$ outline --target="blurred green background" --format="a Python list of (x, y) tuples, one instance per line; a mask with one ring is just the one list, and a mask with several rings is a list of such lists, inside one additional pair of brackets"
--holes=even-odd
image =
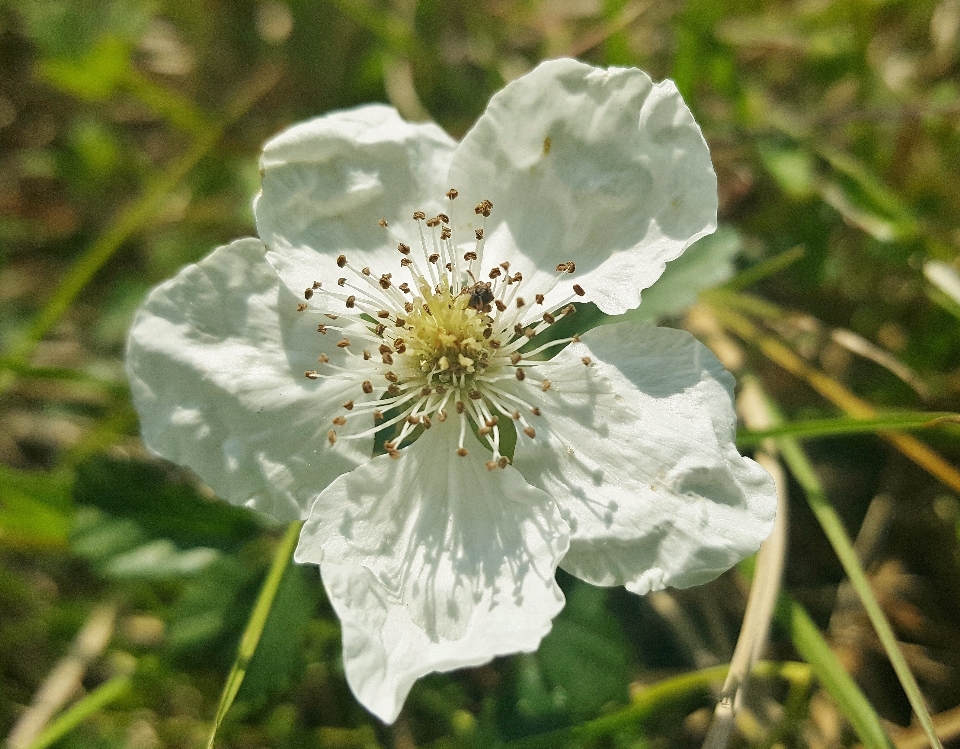
[[(126, 327), (148, 289), (220, 244), (254, 232), (251, 207), (261, 143), (287, 125), (331, 109), (372, 101), (390, 101), (409, 119), (434, 119), (455, 136), (463, 135), (501, 85), (548, 57), (575, 56), (594, 64), (634, 66), (676, 81), (703, 128), (719, 175), (721, 234), (701, 249), (714, 259), (676, 287), (693, 303), (698, 287), (740, 274), (682, 314), (668, 306), (668, 324), (690, 327), (738, 374), (753, 373), (790, 423), (903, 411), (960, 412), (960, 303), (923, 275), (931, 260), (960, 268), (960, 0), (691, 0), (545, 0), (470, 2), (459, 0), (3, 0), (0, 7), (0, 734), (18, 747), (203, 747), (239, 640), (283, 530), (215, 500), (195, 478), (145, 454), (126, 389), (122, 359)], [(221, 747), (487, 747), (531, 739), (529, 746), (664, 747), (701, 745), (716, 695), (705, 682), (680, 678), (729, 661), (746, 602), (748, 565), (700, 588), (639, 597), (588, 586), (559, 573), (569, 603), (538, 652), (418, 682), (397, 725), (385, 728), (355, 703), (343, 679), (338, 626), (314, 568), (287, 568), (250, 671), (216, 741)], [(908, 443), (876, 428), (838, 437), (826, 426), (803, 446), (841, 519), (944, 738), (960, 746), (960, 503), (960, 428), (947, 423), (916, 432)], [(898, 746), (923, 746), (906, 698), (855, 594), (796, 482), (790, 484), (790, 535), (784, 589), (807, 610), (846, 671), (855, 678)], [(839, 747), (858, 743), (844, 707), (814, 678), (759, 680), (732, 746)], [(798, 634), (779, 613), (767, 655), (798, 661)], [(643, 703), (664, 680), (677, 687)]]

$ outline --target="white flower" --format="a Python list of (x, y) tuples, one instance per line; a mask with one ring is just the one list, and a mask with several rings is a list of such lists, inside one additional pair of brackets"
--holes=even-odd
[(716, 227), (716, 180), (703, 137), (672, 83), (655, 84), (633, 69), (599, 70), (569, 59), (545, 63), (494, 96), (484, 114), (459, 145), (434, 125), (404, 123), (392, 108), (376, 105), (336, 112), (293, 127), (266, 144), (262, 160), (263, 188), (255, 207), (260, 239), (240, 240), (218, 250), (153, 291), (135, 320), (129, 341), (128, 371), (147, 446), (160, 455), (193, 468), (220, 496), (285, 520), (306, 519), (295, 558), (320, 565), (326, 590), (342, 622), (346, 676), (359, 701), (386, 722), (395, 719), (414, 680), (427, 673), (486, 662), (496, 655), (536, 649), (564, 602), (553, 576), (558, 565), (594, 585), (624, 585), (634, 593), (705, 582), (755, 550), (771, 528), (775, 502), (770, 476), (735, 450), (731, 378), (704, 346), (682, 331), (626, 321), (541, 345), (539, 334), (573, 310), (572, 301), (591, 301), (611, 315), (637, 307), (641, 294), (687, 246)]

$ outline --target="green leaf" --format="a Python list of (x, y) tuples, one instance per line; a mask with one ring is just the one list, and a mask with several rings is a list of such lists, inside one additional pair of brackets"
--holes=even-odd
[(68, 542), (71, 519), (70, 478), (62, 473), (25, 472), (0, 466), (0, 545), (20, 549), (64, 548)]
[(52, 85), (79, 98), (94, 101), (104, 100), (113, 94), (126, 76), (130, 66), (131, 47), (127, 41), (115, 36), (105, 36), (78, 58), (68, 57), (53, 58), (41, 62), (39, 73)]
[(845, 417), (799, 421), (781, 424), (766, 430), (753, 431), (745, 429), (737, 430), (737, 444), (741, 447), (755, 447), (765, 439), (781, 437), (804, 439), (845, 435), (928, 428), (951, 424), (960, 424), (960, 414), (949, 412), (903, 412), (862, 419)]

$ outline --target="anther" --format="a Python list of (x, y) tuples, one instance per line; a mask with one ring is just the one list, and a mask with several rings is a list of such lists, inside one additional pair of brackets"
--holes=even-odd
[(336, 417), (332, 421), (332, 423), (338, 426), (342, 426), (346, 424), (346, 417), (341, 415)]
[(398, 288), (404, 293), (410, 293), (410, 288), (408, 283), (406, 282), (402, 282), (404, 283), (399, 284)]
[(381, 218), (380, 220), (379, 218), (378, 225), (382, 228), (386, 228), (388, 227), (388, 223), (385, 219)]
[(439, 254), (433, 253), (428, 256), (428, 262), (433, 263), (437, 263), (440, 257)]
[(398, 317), (395, 322), (395, 326), (399, 328), (404, 328), (406, 324), (406, 320), (403, 318)]
[(326, 353), (321, 353), (318, 357), (318, 362), (325, 364), (329, 362), (329, 357)]
[(452, 188), (451, 189), (447, 191), (446, 196), (448, 199), (453, 200), (457, 197), (459, 193), (456, 189)]
[(401, 259), (400, 263), (401, 267), (407, 267), (413, 264), (413, 263), (412, 259), (405, 257)]
[(463, 401), (458, 400), (455, 405), (456, 405), (456, 410), (458, 414), (463, 414), (465, 410), (466, 406)]
[(384, 374), (384, 378), (389, 382), (393, 383), (397, 383), (399, 380), (399, 378), (393, 371), (389, 371)]
[(351, 399), (343, 404), (343, 408), (349, 411), (353, 409), (354, 407), (354, 401)]
[(384, 290), (389, 289), (391, 285), (391, 274), (383, 274), (379, 280), (379, 284)]
[(441, 228), (441, 240), (447, 240), (452, 236), (452, 232), (450, 228), (446, 226)]
[(539, 416), (541, 415), (541, 411), (539, 407), (535, 407), (531, 408), (531, 413), (535, 416)]
[(447, 215), (443, 213), (438, 213), (437, 217), (441, 222), (445, 224), (449, 224), (450, 220), (448, 216)]
[(345, 348), (350, 346), (350, 342), (348, 338), (343, 338), (335, 345), (340, 348)]
[(527, 327), (523, 332), (523, 333), (528, 339), (532, 339), (535, 335), (536, 331), (531, 327)]
[(373, 390), (372, 382), (368, 381), (364, 381), (361, 386), (364, 393), (367, 394), (372, 394)]
[(432, 217), (428, 219), (425, 222), (428, 227), (433, 228), (440, 225), (441, 221), (439, 217)]
[(446, 421), (447, 419), (447, 414), (445, 410), (442, 410), (438, 411), (437, 416), (438, 422), (442, 423)]
[(577, 284), (573, 285), (573, 291), (574, 291), (576, 295), (581, 296), (581, 297), (585, 295), (585, 291), (584, 290), (580, 285)]
[(511, 355), (511, 363), (515, 366), (521, 361), (523, 357), (520, 353), (516, 352)]
[(477, 432), (479, 436), (485, 436), (491, 433), (492, 429), (486, 426), (478, 428)]
[(425, 429), (429, 429), (432, 425), (432, 421), (428, 415), (424, 415), (420, 418), (422, 418), (422, 422)]
[(553, 324), (556, 319), (553, 315), (548, 312), (546, 312), (542, 315), (542, 319), (549, 324)]
[(308, 309), (308, 305), (304, 303), (301, 302), (297, 304), (297, 311), (300, 312), (306, 311)]
[(315, 290), (319, 290), (322, 286), (322, 282), (320, 281), (314, 281), (312, 287)]
[(523, 307), (524, 305), (525, 307), (525, 300), (521, 297), (517, 297), (516, 300), (516, 305), (518, 309)]
[(501, 275), (501, 271), (499, 267), (493, 267), (488, 274), (490, 279), (495, 279)]
[(308, 300), (312, 297), (314, 292), (313, 288), (308, 287), (304, 291), (304, 298)]
[(334, 445), (337, 440), (337, 433), (333, 430), (329, 430), (327, 434), (327, 438), (330, 445)]
[(325, 335), (327, 332), (327, 326), (323, 324), (319, 324), (317, 328), (317, 332), (318, 332)]
[(540, 384), (541, 390), (545, 392), (549, 390), (552, 385), (551, 381), (545, 378)]
[(381, 319), (388, 319), (390, 316), (390, 312), (386, 310), (379, 310), (377, 313), (377, 317)]
[(533, 427), (528, 426), (523, 429), (524, 434), (530, 438), (535, 438), (536, 432)]
[(485, 420), (485, 426), (490, 427), (496, 426), (499, 423), (499, 419), (496, 415), (491, 418)]
[(375, 421), (380, 421), (384, 419), (384, 416), (382, 412), (376, 409), (373, 413), (373, 417)]
[(371, 353), (366, 349), (362, 350), (362, 354), (364, 361), (369, 361), (372, 357)]
[(416, 425), (420, 423), (420, 417), (418, 416), (409, 415), (406, 420), (408, 424), (412, 425)]
[(463, 257), (465, 261), (474, 261), (478, 259), (477, 252), (469, 251), (465, 253)]
[(496, 300), (495, 301), (495, 305), (498, 310), (498, 311), (503, 312), (507, 309), (506, 304), (499, 299), (498, 299)]
[(537, 304), (543, 304), (545, 299), (545, 298), (543, 294), (538, 293), (535, 297), (535, 300)]
[(479, 228), (475, 230), (475, 236), (477, 241), (483, 240), (484, 232), (483, 228)]
[(392, 352), (392, 351), (391, 347), (386, 344), (381, 344), (378, 349), (378, 351), (382, 354), (387, 354)]
[(583, 356), (581, 360), (584, 365), (589, 367), (592, 363), (592, 359), (587, 356)]
[(465, 457), (468, 455), (468, 451), (464, 448), (461, 447), (456, 450), (456, 454), (461, 457)]
[(518, 381), (523, 381), (526, 375), (523, 369), (518, 367), (515, 371), (515, 376)]
[(356, 295), (349, 295), (345, 301), (345, 306), (348, 308), (354, 308), (356, 304)]
[(388, 365), (392, 365), (394, 362), (392, 357), (390, 353), (382, 354), (382, 363)]
[(483, 398), (482, 393), (478, 390), (475, 389), (468, 392), (468, 396), (474, 400), (479, 400)]
[(398, 247), (398, 251), (402, 254), (407, 255), (411, 252), (411, 248), (407, 245), (403, 243), (399, 243)]
[(362, 274), (369, 277), (371, 275), (371, 271), (369, 267), (363, 267), (361, 271)]
[(305, 371), (304, 376), (308, 379), (314, 380), (318, 379), (320, 375), (317, 371), (313, 370)]
[(510, 459), (506, 456), (501, 456), (497, 462), (499, 468), (504, 469), (509, 465)]
[(485, 461), (485, 466), (489, 472), (497, 469), (498, 465), (496, 461), (492, 460)]
[(343, 287), (345, 286), (347, 279), (344, 277), (340, 277), (342, 278), (338, 278), (337, 282), (338, 286)]
[(417, 221), (425, 219), (425, 213), (421, 211), (415, 211), (412, 216), (415, 221)]
[(342, 268), (347, 265), (347, 260), (346, 255), (342, 254), (338, 256), (336, 263), (337, 262), (338, 267)]

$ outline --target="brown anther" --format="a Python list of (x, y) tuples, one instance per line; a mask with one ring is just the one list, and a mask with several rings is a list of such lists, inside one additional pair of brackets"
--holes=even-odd
[(483, 228), (479, 228), (475, 230), (475, 236), (477, 241), (483, 240), (484, 232)]
[(447, 191), (446, 196), (448, 199), (453, 200), (457, 197), (459, 193), (456, 189), (452, 188)]
[(484, 329), (482, 334), (484, 339), (489, 339), (492, 334), (492, 328), (488, 327)]
[(330, 445), (334, 445), (337, 440), (337, 433), (333, 430), (329, 430), (327, 434), (327, 438)]
[(406, 324), (406, 320), (403, 318), (398, 317), (395, 322), (395, 326), (399, 328), (404, 328)]
[(308, 305), (304, 303), (301, 302), (297, 304), (297, 311), (300, 312), (306, 311), (308, 309)]
[(369, 361), (372, 357), (372, 356), (369, 350), (365, 349), (362, 352), (362, 354), (364, 361)]
[(519, 271), (513, 276), (512, 281), (514, 283), (520, 283), (523, 279), (522, 275)]
[(589, 367), (592, 363), (592, 359), (587, 356), (583, 356), (581, 360), (584, 365)]
[(437, 412), (437, 418), (438, 422), (442, 423), (447, 420), (447, 414), (445, 410), (441, 410)]
[(452, 236), (452, 232), (450, 228), (444, 225), (441, 230), (441, 234), (440, 236), (441, 240), (447, 240)]
[(388, 386), (387, 391), (388, 395), (394, 396), (399, 395), (401, 391), (400, 387), (395, 383), (393, 383)]
[(545, 379), (540, 383), (541, 390), (545, 392), (549, 390), (552, 385), (552, 381)]
[(541, 414), (541, 411), (539, 407), (533, 407), (532, 409), (531, 407), (531, 412), (534, 416), (538, 416), (538, 418)]
[(304, 290), (304, 298), (308, 300), (313, 296), (314, 292), (313, 288), (308, 288)]
[(495, 339), (490, 339), (489, 344), (490, 348), (495, 349), (495, 350), (500, 348), (501, 347), (501, 343), (499, 340)]
[(576, 312), (576, 308), (572, 305), (568, 305), (561, 310), (561, 313), (565, 316), (570, 316)]
[(463, 257), (465, 261), (474, 261), (478, 259), (477, 252), (469, 251), (465, 253)]
[(387, 354), (392, 352), (392, 348), (388, 345), (384, 343), (379, 346), (378, 351), (382, 354)]
[(485, 426), (491, 427), (496, 426), (499, 422), (499, 417), (495, 415), (491, 418), (485, 420)]
[(321, 353), (318, 357), (318, 362), (321, 363), (325, 364), (329, 362), (329, 357), (326, 353)]
[(522, 332), (528, 339), (532, 339), (535, 336), (536, 332), (533, 327), (528, 327)]
[(413, 264), (413, 263), (412, 259), (405, 257), (401, 259), (400, 263), (401, 267), (407, 267)]
[(445, 224), (449, 224), (450, 220), (448, 216), (447, 215), (443, 213), (438, 213), (437, 217), (441, 222)]
[(468, 392), (469, 398), (476, 400), (480, 400), (482, 397), (482, 393), (475, 389)]
[(456, 450), (456, 454), (461, 457), (466, 457), (468, 453), (468, 452), (465, 448), (461, 447)]
[(479, 436), (485, 436), (491, 433), (492, 429), (489, 427), (486, 426), (478, 428), (477, 432)]
[(342, 254), (338, 256), (336, 263), (337, 262), (338, 267), (342, 268), (347, 265), (347, 260), (346, 255)]
[(495, 267), (490, 270), (488, 275), (490, 279), (495, 279), (501, 275), (501, 270), (499, 267)]
[(465, 410), (466, 406), (464, 402), (458, 400), (455, 405), (456, 406), (456, 410), (458, 414), (463, 414)]
[(406, 349), (406, 348), (405, 344), (401, 343), (395, 346), (395, 348), (397, 353), (401, 354), (405, 353)]
[(322, 282), (318, 281), (314, 281), (312, 287), (315, 290), (319, 290), (322, 286)]
[(424, 387), (421, 391), (420, 393), (421, 397), (425, 397), (429, 396), (432, 392), (432, 388), (428, 387)]
[(500, 263), (500, 267), (505, 271), (509, 271), (510, 263), (509, 261), (505, 261)]
[(345, 306), (351, 309), (356, 306), (356, 295), (349, 295), (345, 301)]
[(421, 420), (419, 416), (409, 415), (406, 420), (409, 425), (415, 425), (419, 424)]
[(349, 411), (353, 409), (354, 407), (354, 401), (351, 399), (343, 404), (343, 408)]
[(512, 420), (519, 420), (520, 418), (520, 414), (518, 410), (514, 410), (511, 415)]
[(528, 426), (523, 429), (524, 434), (530, 438), (535, 438), (536, 432), (533, 427)]
[(428, 415), (424, 415), (422, 418), (422, 422), (425, 429), (429, 429), (432, 425), (432, 421)]
[(386, 325), (381, 323), (376, 325), (374, 331), (376, 336), (382, 336), (386, 329)]
[(365, 276), (369, 276), (371, 275), (371, 271), (369, 267), (366, 267), (362, 268), (361, 273)]
[(371, 381), (364, 381), (362, 384), (362, 391), (366, 394), (373, 394), (373, 387)]
[(410, 247), (404, 243), (398, 243), (398, 251), (404, 255), (408, 255), (411, 251)]
[(524, 307), (526, 303), (524, 299), (521, 297), (517, 297), (516, 300), (516, 305), (518, 309)]
[(576, 334), (572, 336), (572, 341), (576, 343), (580, 343), (580, 335)]
[(386, 310), (379, 310), (377, 313), (377, 317), (381, 319), (388, 319), (390, 316), (390, 312)]
[(390, 274), (383, 274), (379, 280), (379, 284), (384, 290), (389, 289), (391, 285)]
[(308, 379), (314, 380), (318, 379), (320, 375), (317, 371), (313, 370), (305, 371), (304, 376)]
[(500, 456), (497, 462), (499, 468), (504, 469), (509, 465), (510, 459), (506, 456)]
[(378, 225), (382, 228), (386, 228), (388, 227), (388, 223), (385, 218), (381, 218), (380, 220), (379, 218)]
[(449, 261), (448, 263), (446, 263), (444, 267), (448, 272), (452, 272), (453, 268), (452, 269), (452, 265)]
[(388, 365), (392, 365), (394, 362), (392, 355), (390, 353), (386, 353), (382, 355), (382, 363)]
[(544, 321), (549, 324), (553, 324), (556, 319), (551, 313), (545, 312), (542, 317)]
[(327, 326), (323, 324), (319, 324), (317, 328), (317, 332), (318, 332), (325, 335), (327, 332)]
[(417, 221), (425, 219), (425, 213), (421, 211), (415, 211), (413, 214), (413, 219)]
[(515, 376), (518, 381), (523, 381), (526, 376), (524, 369), (518, 367), (515, 371)]
[(336, 320), (338, 319), (338, 315), (329, 313), (325, 313), (325, 315), (328, 319), (332, 320)]
[[(408, 282), (404, 282), (399, 284), (398, 288), (404, 293), (410, 293), (410, 288)], [(412, 303), (411, 308), (408, 312), (413, 310)], [(406, 308), (406, 304), (411, 304), (406, 302), (405, 306)]]
[(432, 217), (428, 219), (425, 222), (428, 227), (433, 228), (440, 225), (441, 221), (439, 217)]
[(394, 441), (386, 441), (384, 444), (384, 449), (387, 450), (395, 450), (396, 448), (396, 442)]
[(346, 417), (341, 415), (336, 417), (331, 422), (337, 426), (342, 426), (346, 424)]
[(493, 460), (489, 460), (485, 462), (485, 466), (488, 471), (494, 471), (498, 466), (497, 462)]
[(519, 323), (517, 323), (514, 327), (514, 332), (518, 335), (522, 335), (524, 332), (523, 326)]
[(347, 279), (344, 277), (340, 277), (342, 278), (338, 278), (337, 282), (338, 286), (343, 287), (345, 286)]
[(400, 453), (399, 451), (394, 449), (395, 450), (388, 450), (387, 453), (391, 459), (398, 460), (400, 457)]
[(507, 309), (506, 305), (502, 300), (498, 299), (496, 300), (495, 301), (495, 305), (498, 310), (498, 311), (503, 312)]
[(373, 413), (373, 417), (375, 421), (380, 421), (384, 419), (384, 416), (382, 412), (376, 409)]
[(350, 346), (350, 341), (346, 338), (342, 338), (336, 345), (340, 348), (345, 348)]
[(535, 296), (535, 300), (537, 304), (543, 304), (545, 298), (543, 294), (537, 293)]
[(439, 254), (433, 253), (428, 256), (428, 262), (433, 263), (437, 263), (440, 257)]
[(576, 284), (573, 285), (573, 290), (576, 295), (581, 296), (581, 297), (585, 295), (585, 291), (584, 290), (580, 285)]
[(389, 382), (393, 383), (397, 383), (399, 381), (399, 377), (392, 371), (388, 371), (383, 375), (385, 379)]
[(403, 338), (394, 338), (394, 347), (396, 351), (402, 354), (401, 347), (405, 347), (405, 342)]

